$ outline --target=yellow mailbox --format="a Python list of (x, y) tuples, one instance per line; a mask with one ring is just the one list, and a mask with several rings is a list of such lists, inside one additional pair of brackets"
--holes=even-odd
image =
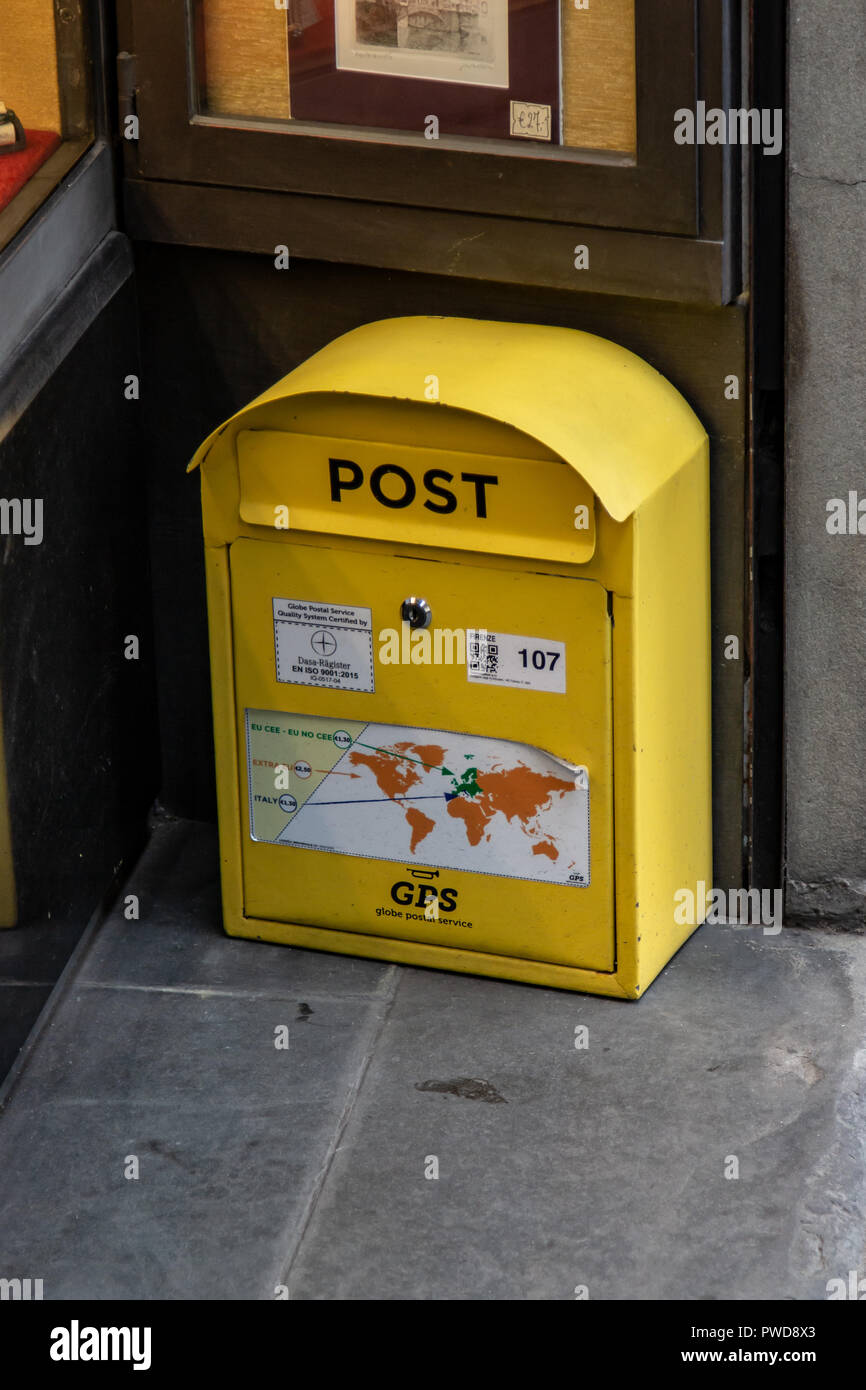
[(711, 882), (708, 440), (698, 419), (675, 389), (643, 360), (607, 340), (569, 329), (421, 317), (374, 322), (333, 342), (212, 433), (189, 466), (201, 468), (225, 927), (233, 935), (626, 997), (638, 997), (694, 928), (674, 920), (677, 890)]

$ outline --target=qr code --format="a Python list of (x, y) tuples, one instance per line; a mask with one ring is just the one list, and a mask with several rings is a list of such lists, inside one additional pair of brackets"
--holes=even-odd
[(481, 675), (497, 675), (499, 670), (499, 647), (496, 634), (488, 633), (478, 633), (472, 635), (468, 645), (469, 663), (469, 671)]

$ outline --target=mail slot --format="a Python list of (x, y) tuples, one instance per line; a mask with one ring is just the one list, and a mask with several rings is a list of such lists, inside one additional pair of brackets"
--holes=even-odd
[(189, 466), (201, 470), (225, 928), (233, 935), (631, 998), (639, 996), (694, 928), (676, 912), (679, 890), (711, 882), (708, 441), (701, 424), (677, 391), (642, 359), (606, 339), (566, 329), (454, 319), (406, 318), (365, 325), (330, 344), (211, 434)]

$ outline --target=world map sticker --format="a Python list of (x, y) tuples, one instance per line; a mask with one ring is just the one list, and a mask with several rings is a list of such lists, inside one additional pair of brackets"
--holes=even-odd
[(443, 731), (253, 710), (246, 711), (250, 828), (254, 840), (342, 854), (574, 886), (587, 886), (590, 881), (590, 789), (587, 771), (533, 747), (511, 741)]

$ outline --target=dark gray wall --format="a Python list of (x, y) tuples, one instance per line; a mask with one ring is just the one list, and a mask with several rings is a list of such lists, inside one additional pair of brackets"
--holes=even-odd
[[(117, 287), (116, 249), (108, 246), (106, 258), (99, 255), (19, 349), (18, 376), (35, 375), (65, 337), (76, 341), (0, 442), (0, 496), (42, 500), (45, 533), (40, 544), (27, 545), (19, 535), (0, 537), (0, 687), (19, 922), (78, 920), (83, 926), (109, 887), (117, 868), (141, 846), (158, 779), (144, 486), (137, 403), (124, 398), (124, 375), (139, 372), (135, 295), (131, 274)], [(137, 662), (124, 659), (124, 638), (139, 635), (142, 655)]]
[(832, 535), (826, 530), (828, 500), (847, 499), (850, 490), (866, 501), (866, 12), (861, 0), (790, 0), (789, 73), (788, 406), (787, 433), (787, 701), (787, 916), (866, 923), (866, 535)]

